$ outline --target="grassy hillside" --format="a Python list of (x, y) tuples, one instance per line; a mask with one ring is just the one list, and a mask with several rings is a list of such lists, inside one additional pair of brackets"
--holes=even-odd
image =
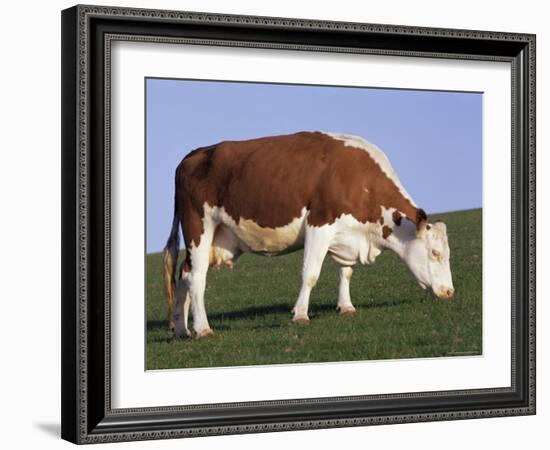
[(209, 270), (205, 297), (209, 321), (216, 335), (206, 339), (174, 340), (168, 334), (162, 275), (161, 254), (147, 255), (147, 369), (234, 366), (268, 364), (453, 356), (481, 354), (482, 336), (482, 213), (480, 209), (429, 216), (431, 221), (442, 218), (447, 224), (451, 251), (451, 265), (456, 293), (452, 301), (439, 301), (420, 289), (396, 255), (385, 251), (371, 267), (357, 265), (351, 283), (351, 296), (358, 313), (351, 317), (340, 317), (335, 310), (338, 288), (338, 267), (327, 257), (318, 283), (312, 293), (310, 301), (310, 324), (305, 326), (293, 325), (290, 311), (298, 295), (303, 252), (272, 258), (247, 254), (238, 259), (233, 272)]

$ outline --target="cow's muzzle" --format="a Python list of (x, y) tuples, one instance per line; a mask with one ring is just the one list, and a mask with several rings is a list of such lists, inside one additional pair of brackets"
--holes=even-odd
[(450, 288), (443, 288), (438, 291), (434, 292), (438, 299), (448, 300), (452, 298), (454, 294), (454, 289)]

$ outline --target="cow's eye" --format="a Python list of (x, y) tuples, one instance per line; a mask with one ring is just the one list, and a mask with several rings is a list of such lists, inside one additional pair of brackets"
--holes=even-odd
[(441, 255), (439, 251), (435, 250), (432, 250), (432, 254), (434, 257), (435, 258), (440, 258)]

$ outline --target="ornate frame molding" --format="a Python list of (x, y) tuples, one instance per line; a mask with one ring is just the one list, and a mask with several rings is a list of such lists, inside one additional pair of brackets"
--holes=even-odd
[[(92, 6), (77, 6), (63, 12), (63, 240), (63, 379), (71, 381), (63, 386), (62, 436), (76, 443), (89, 443), (322, 428), (535, 414), (535, 35), (524, 34), (279, 18)], [(183, 407), (112, 410), (110, 399), (110, 83), (111, 43), (116, 40), (250, 47), (332, 52), (343, 52), (421, 57), (507, 61), (512, 64), (512, 131), (513, 177), (512, 245), (513, 299), (512, 386), (508, 388), (411, 394), (346, 397)], [(496, 399), (495, 395), (508, 395), (508, 401), (486, 407), (446, 410), (439, 405), (431, 409), (389, 414), (333, 415), (305, 420), (300, 419), (226, 423), (212, 421), (212, 425), (199, 425), (183, 419), (171, 427), (169, 421), (190, 411), (202, 410), (203, 420), (212, 409), (256, 407), (267, 408), (332, 404), (354, 400), (364, 401), (399, 400), (414, 406), (414, 401), (427, 398), (466, 397), (473, 402), (479, 396)], [(123, 31), (128, 22), (144, 30), (153, 23), (183, 30), (190, 26), (206, 35), (197, 37), (157, 35)], [(90, 380), (90, 368), (98, 365), (97, 357), (90, 358), (90, 350), (102, 343), (102, 348), (104, 384)], [(235, 39), (229, 34), (232, 26), (251, 34), (266, 31), (281, 41)], [(350, 34), (374, 41), (374, 46), (331, 45), (329, 34), (345, 40)], [(99, 306), (92, 299), (98, 294), (94, 282), (102, 271), (102, 324), (90, 319)], [(100, 162), (91, 164), (92, 139), (103, 146), (103, 157)], [(99, 97), (105, 123), (99, 127), (90, 111), (98, 108), (94, 103)], [(307, 43), (311, 29), (328, 33), (324, 41)], [(96, 394), (99, 384), (104, 392), (100, 402), (96, 403), (89, 397)], [(212, 31), (228, 33), (227, 38), (211, 37)], [(98, 226), (99, 210), (105, 212), (102, 226)], [(444, 41), (452, 51), (442, 51)], [(103, 248), (98, 255), (96, 247), (100, 243)], [(104, 92), (97, 92), (100, 81)]]

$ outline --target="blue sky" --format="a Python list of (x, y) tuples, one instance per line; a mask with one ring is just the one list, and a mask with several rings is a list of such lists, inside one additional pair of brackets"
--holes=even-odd
[(404, 186), (418, 205), (431, 213), (482, 207), (482, 93), (424, 91), (391, 89), (359, 88), (181, 80), (146, 79), (146, 149), (147, 253), (162, 250), (169, 233), (173, 212), (174, 172), (181, 159), (194, 148), (229, 139), (235, 140), (307, 130), (328, 131), (358, 135), (377, 145), (385, 152)]

